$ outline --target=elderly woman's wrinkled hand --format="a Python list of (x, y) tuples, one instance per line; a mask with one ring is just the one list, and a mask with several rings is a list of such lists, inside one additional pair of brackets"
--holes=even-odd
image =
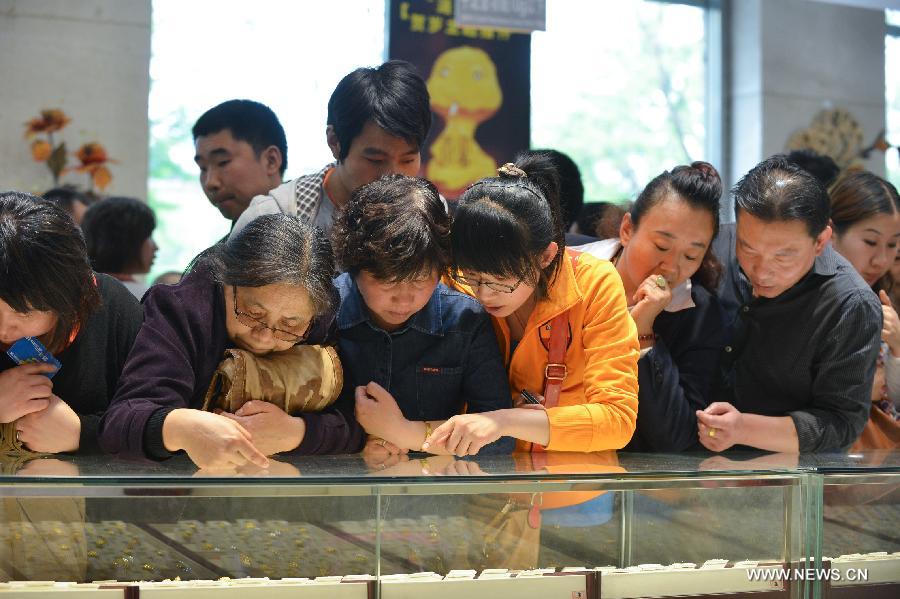
[(305, 422), (302, 418), (290, 416), (279, 407), (266, 401), (253, 400), (244, 404), (233, 414), (221, 412), (222, 415), (238, 423), (252, 435), (256, 448), (263, 454), (268, 456), (296, 449), (301, 442), (305, 434)]
[(178, 409), (168, 413), (163, 426), (163, 436), (165, 447), (170, 451), (184, 450), (195, 464), (200, 468), (219, 468), (231, 466), (242, 467), (248, 464), (253, 464), (261, 468), (268, 468), (269, 460), (254, 444), (253, 435), (237, 422), (224, 416), (193, 409)]

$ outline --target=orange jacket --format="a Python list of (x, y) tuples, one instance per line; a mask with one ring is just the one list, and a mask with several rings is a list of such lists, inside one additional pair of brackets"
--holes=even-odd
[[(634, 433), (638, 407), (638, 369), (639, 347), (636, 327), (628, 311), (622, 281), (612, 264), (587, 254), (580, 254), (575, 270), (572, 265), (572, 252), (567, 250), (546, 298), (538, 302), (527, 323), (524, 335), (510, 359), (510, 335), (505, 319), (491, 318), (509, 373), (509, 379), (514, 402), (523, 388), (543, 395), (545, 367), (549, 359), (545, 345), (550, 339), (545, 326), (557, 315), (568, 309), (572, 339), (566, 353), (567, 376), (563, 382), (558, 405), (547, 410), (550, 422), (550, 439), (546, 449), (550, 451), (594, 452), (625, 447)], [(519, 441), (515, 451), (530, 451), (531, 443)]]

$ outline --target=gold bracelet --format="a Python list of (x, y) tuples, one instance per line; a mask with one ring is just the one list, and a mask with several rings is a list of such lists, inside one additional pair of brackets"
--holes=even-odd
[(432, 426), (430, 422), (428, 421), (424, 421), (425, 429), (423, 444), (428, 440), (432, 433)]

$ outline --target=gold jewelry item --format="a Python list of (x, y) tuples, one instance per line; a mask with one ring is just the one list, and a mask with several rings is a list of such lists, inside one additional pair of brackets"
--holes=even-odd
[(423, 446), (424, 444), (432, 434), (432, 426), (430, 422), (428, 421), (424, 421), (425, 429), (423, 442)]
[(708, 432), (708, 436), (711, 437), (715, 437), (716, 435), (716, 429), (714, 428), (710, 428)]
[(665, 289), (667, 286), (667, 282), (665, 278), (661, 275), (656, 276), (656, 283), (657, 287), (661, 289)]

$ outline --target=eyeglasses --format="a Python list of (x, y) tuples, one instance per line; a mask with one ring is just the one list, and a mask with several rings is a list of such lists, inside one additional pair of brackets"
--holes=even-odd
[(307, 323), (306, 329), (301, 333), (281, 329), (273, 327), (249, 314), (239, 310), (237, 307), (237, 295), (236, 286), (233, 285), (233, 306), (235, 316), (239, 323), (251, 329), (256, 330), (262, 328), (270, 330), (274, 338), (279, 340), (291, 342), (296, 344), (303, 341), (307, 338), (312, 322)]
[(495, 292), (508, 294), (513, 292), (524, 282), (525, 278), (523, 275), (513, 286), (493, 281), (486, 281), (468, 278), (459, 273), (454, 273), (452, 276), (453, 279), (462, 284), (470, 287), (473, 291), (482, 285)]

